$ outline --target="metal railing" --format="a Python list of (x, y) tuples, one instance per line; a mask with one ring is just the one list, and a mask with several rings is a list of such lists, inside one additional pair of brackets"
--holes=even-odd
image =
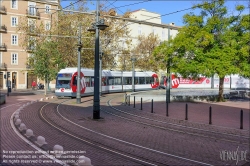
[(1, 44), (0, 45), (0, 49), (1, 51), (6, 50), (7, 50), (7, 47), (5, 43)]
[(0, 68), (2, 69), (3, 68), (7, 68), (7, 64), (5, 63), (0, 63)]
[(37, 10), (33, 9), (35, 10), (26, 9), (26, 13), (28, 16), (35, 17), (40, 17), (40, 14)]
[(6, 9), (5, 6), (0, 6), (0, 13), (6, 13)]
[(7, 32), (7, 27), (5, 25), (1, 25), (0, 30), (2, 32)]

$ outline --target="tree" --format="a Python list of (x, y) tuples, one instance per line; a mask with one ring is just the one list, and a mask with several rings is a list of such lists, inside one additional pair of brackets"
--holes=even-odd
[[(58, 50), (58, 44), (57, 42), (48, 40), (49, 41), (45, 41), (36, 46), (36, 48), (32, 54), (32, 56), (28, 57), (27, 62), (29, 66), (33, 69), (33, 73), (40, 79), (45, 80), (45, 84), (47, 85), (49, 81), (50, 81), (54, 80), (59, 70), (65, 67), (65, 64), (62, 58), (62, 56)], [(46, 90), (48, 86), (45, 86), (45, 95), (47, 95), (47, 94)]]
[(153, 59), (153, 50), (158, 46), (160, 42), (159, 37), (155, 35), (152, 33), (151, 33), (147, 36), (143, 35), (139, 35), (138, 38), (138, 43), (132, 52), (135, 54), (137, 59), (135, 64), (136, 66), (136, 68), (138, 68), (144, 71), (150, 71), (148, 70), (157, 71), (158, 69), (158, 65)]
[(184, 22), (185, 24), (174, 39), (170, 40), (167, 44), (156, 49), (154, 53), (156, 60), (160, 56), (165, 55), (165, 61), (171, 61), (171, 70), (178, 73), (187, 78), (198, 79), (200, 75), (210, 77), (217, 73), (219, 77), (219, 88), (218, 101), (224, 101), (223, 92), (224, 76), (232, 74), (240, 74), (249, 77), (249, 26), (246, 21), (249, 21), (249, 15), (243, 15), (240, 13), (246, 8), (242, 5), (236, 6), (237, 15), (229, 16), (227, 8), (224, 4), (224, 0), (215, 0), (208, 2), (206, 1), (200, 4), (195, 5), (194, 8), (201, 9), (201, 13), (197, 15), (192, 13), (184, 15)]

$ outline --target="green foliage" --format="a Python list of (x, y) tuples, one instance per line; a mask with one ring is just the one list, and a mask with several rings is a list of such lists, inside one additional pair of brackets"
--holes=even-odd
[(44, 42), (40, 44), (35, 48), (33, 53), (31, 54), (33, 55), (28, 58), (28, 65), (30, 65), (33, 70), (34, 74), (38, 76), (39, 79), (46, 80), (50, 81), (55, 79), (57, 74), (59, 70), (65, 67), (65, 64), (62, 58), (62, 56), (58, 50), (58, 43), (54, 41), (44, 41)]
[(237, 15), (229, 16), (223, 0), (212, 0), (214, 1), (204, 2), (193, 7), (200, 9), (201, 13), (199, 15), (195, 15), (192, 13), (184, 15), (183, 19), (186, 25), (182, 28), (174, 39), (169, 41), (167, 44), (160, 46), (154, 50), (154, 55), (156, 59), (160, 59), (159, 57), (165, 56), (165, 60), (171, 65), (171, 71), (179, 73), (184, 77), (198, 78), (201, 74), (205, 76), (210, 77), (216, 73), (220, 77), (219, 97), (219, 101), (223, 101), (223, 83), (225, 75), (235, 74), (239, 74), (250, 78), (249, 68), (250, 64), (249, 49), (249, 19), (249, 15), (242, 15), (241, 13), (245, 8), (241, 5), (236, 6), (235, 10), (239, 12)]

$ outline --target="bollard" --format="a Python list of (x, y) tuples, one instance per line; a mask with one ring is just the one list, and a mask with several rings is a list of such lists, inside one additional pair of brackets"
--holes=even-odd
[(129, 96), (129, 101), (128, 102), (130, 107), (130, 94)]
[(141, 109), (139, 110), (142, 110), (142, 97), (141, 100)]
[(168, 102), (166, 102), (166, 116), (170, 116), (168, 114)]
[(212, 107), (210, 105), (209, 110), (209, 124), (212, 124)]
[(186, 103), (185, 116), (185, 120), (188, 120), (188, 105)]
[(124, 98), (125, 102), (125, 105), (127, 105), (127, 94), (125, 94), (124, 96), (125, 100)]
[(134, 104), (133, 108), (135, 108), (135, 95), (134, 98)]
[(240, 129), (243, 129), (243, 110), (241, 110), (240, 115)]
[(151, 107), (151, 113), (153, 113), (153, 100), (152, 98)]

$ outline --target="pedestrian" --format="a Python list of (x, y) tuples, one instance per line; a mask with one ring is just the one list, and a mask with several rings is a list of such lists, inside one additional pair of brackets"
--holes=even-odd
[(34, 80), (32, 83), (32, 90), (34, 90), (36, 86), (36, 82)]

